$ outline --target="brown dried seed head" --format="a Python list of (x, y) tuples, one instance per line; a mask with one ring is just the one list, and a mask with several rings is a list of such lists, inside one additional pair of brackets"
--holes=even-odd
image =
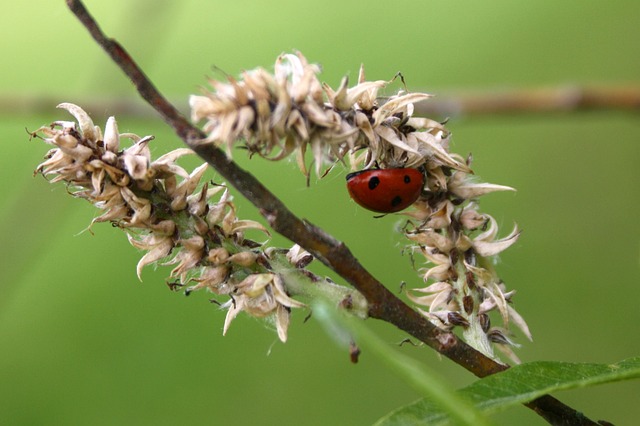
[(233, 254), (226, 261), (231, 262), (241, 266), (247, 267), (251, 266), (255, 264), (259, 254), (249, 251), (244, 251)]
[(209, 250), (207, 257), (207, 261), (215, 265), (219, 265), (225, 263), (229, 257), (229, 252), (225, 248), (221, 247), (216, 247)]

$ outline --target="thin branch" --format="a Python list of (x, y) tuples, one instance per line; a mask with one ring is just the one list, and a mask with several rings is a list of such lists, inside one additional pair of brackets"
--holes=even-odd
[[(562, 85), (549, 87), (512, 89), (500, 91), (467, 91), (454, 93), (440, 92), (426, 102), (420, 102), (415, 105), (415, 115), (440, 118), (451, 117), (472, 117), (489, 115), (494, 116), (498, 115), (579, 113), (593, 111), (640, 112), (640, 88), (639, 84), (616, 85), (598, 84), (600, 85), (578, 86)], [(88, 110), (108, 110), (117, 116), (148, 118), (152, 116), (151, 111), (138, 101), (132, 99), (103, 97), (99, 99), (91, 98), (72, 100)], [(45, 114), (56, 100), (42, 96), (32, 97), (12, 97), (7, 95), (0, 97), (0, 113), (14, 113), (19, 112)], [(172, 102), (182, 110), (186, 110), (188, 106), (186, 101)]]
[[(239, 167), (219, 149), (211, 144), (196, 143), (206, 136), (178, 112), (155, 88), (121, 45), (105, 36), (80, 0), (67, 0), (68, 6), (89, 31), (95, 40), (131, 80), (140, 94), (176, 132), (180, 138), (251, 202), (257, 207), (275, 231), (297, 243), (341, 276), (363, 294), (370, 306), (370, 316), (393, 324), (415, 337), (480, 377), (502, 371), (508, 367), (498, 363), (476, 351), (453, 334), (440, 330), (390, 292), (363, 267), (344, 244), (311, 223), (299, 219), (273, 194), (252, 175)], [(548, 395), (526, 404), (547, 420), (555, 424), (596, 424)]]
[(595, 110), (615, 110), (640, 112), (640, 89), (639, 85), (613, 86), (602, 86), (563, 86), (503, 91), (499, 92), (494, 91), (488, 92), (466, 93), (434, 98), (416, 105), (415, 110), (417, 114), (425, 116), (455, 116), (460, 115), (469, 116), (482, 115), (575, 112), (579, 112)]

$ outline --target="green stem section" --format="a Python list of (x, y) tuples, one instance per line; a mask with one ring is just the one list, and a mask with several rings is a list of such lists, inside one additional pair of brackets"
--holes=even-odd
[(368, 317), (368, 304), (363, 295), (354, 289), (336, 284), (327, 279), (308, 274), (303, 270), (292, 267), (290, 263), (283, 254), (278, 254), (271, 257), (271, 266), (274, 272), (279, 274), (283, 280), (288, 294), (293, 297), (300, 297), (311, 300), (313, 304), (318, 301), (329, 303), (334, 306), (344, 308), (357, 317), (363, 319)]
[(348, 329), (358, 338), (358, 344), (374, 353), (412, 387), (426, 398), (433, 401), (449, 414), (450, 418), (459, 424), (487, 426), (491, 424), (485, 416), (477, 410), (468, 402), (455, 393), (437, 374), (429, 369), (423, 364), (394, 350), (390, 346), (371, 331), (359, 320), (341, 313), (327, 304), (315, 303), (313, 307), (316, 318), (322, 322), (328, 330)]

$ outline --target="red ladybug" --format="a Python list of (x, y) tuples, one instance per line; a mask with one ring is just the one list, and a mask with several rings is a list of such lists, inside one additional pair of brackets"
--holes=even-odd
[(352, 199), (364, 208), (381, 213), (391, 213), (401, 211), (415, 202), (421, 194), (424, 184), (424, 176), (422, 172), (413, 168), (391, 168), (389, 169), (375, 169), (363, 170), (351, 173), (346, 176), (347, 188)]

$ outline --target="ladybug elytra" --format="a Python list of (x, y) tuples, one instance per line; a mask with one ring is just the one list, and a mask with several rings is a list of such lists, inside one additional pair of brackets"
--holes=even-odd
[(413, 168), (391, 168), (389, 169), (375, 169), (363, 170), (351, 173), (346, 176), (347, 188), (352, 199), (364, 208), (381, 213), (391, 213), (401, 211), (415, 202), (421, 194), (424, 184), (424, 176), (422, 172)]

